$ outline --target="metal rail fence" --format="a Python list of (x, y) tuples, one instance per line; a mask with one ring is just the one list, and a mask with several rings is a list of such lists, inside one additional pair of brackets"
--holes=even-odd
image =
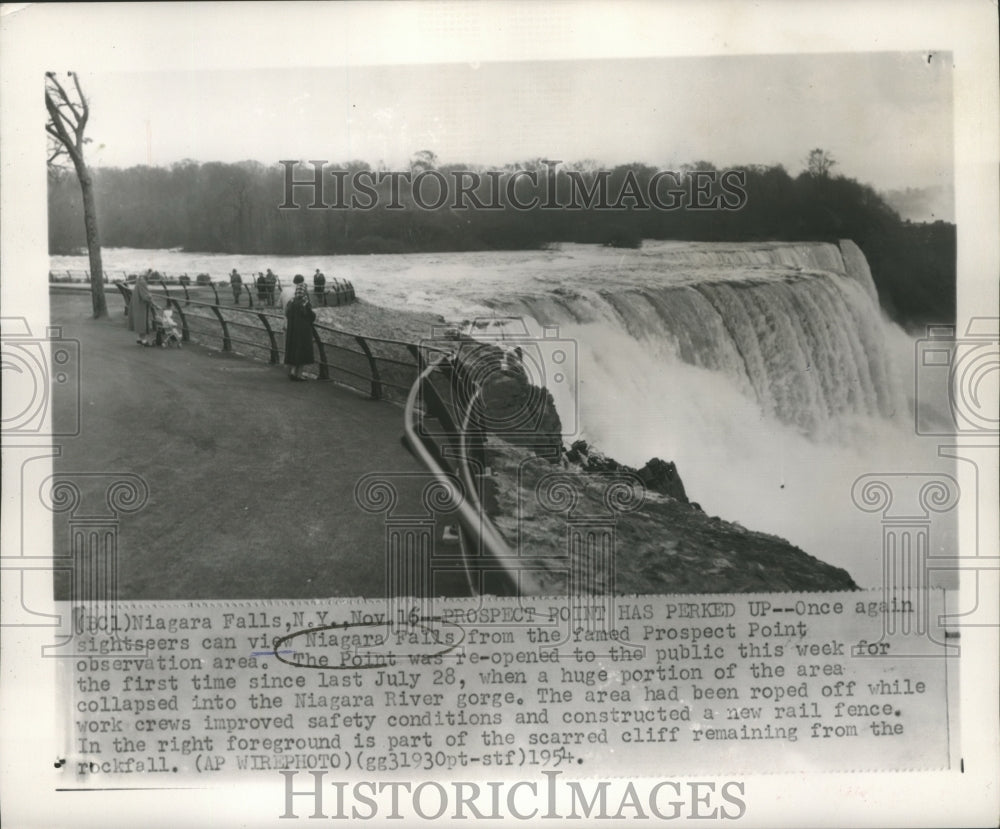
[[(312, 335), (318, 358), (316, 362), (318, 379), (331, 380), (359, 391), (376, 400), (405, 401), (422, 368), (418, 347), (412, 343), (351, 333), (320, 322), (313, 322)], [(275, 364), (283, 361), (285, 316), (262, 307), (232, 305), (195, 299), (184, 285), (184, 300), (171, 293), (166, 283), (161, 280), (160, 284), (167, 306), (177, 312), (183, 342), (195, 341), (220, 346), (222, 351), (239, 353)], [(132, 287), (125, 282), (115, 281), (124, 302), (126, 314), (131, 301)]]
[[(486, 463), (486, 436), (473, 417), (482, 390), (456, 394), (454, 353), (447, 348), (354, 334), (314, 321), (311, 329), (318, 356), (318, 378), (331, 380), (379, 400), (401, 403), (404, 408), (404, 445), (430, 473), (455, 494), (465, 572), (471, 593), (513, 596), (538, 593), (528, 561), (516, 555), (485, 513), (480, 495)], [(165, 283), (160, 283), (168, 306), (177, 312), (183, 340), (219, 345), (222, 351), (239, 353), (278, 365), (283, 358), (284, 316), (270, 310), (194, 300), (185, 288), (183, 300), (171, 293)], [(123, 281), (116, 281), (127, 311), (133, 289)], [(452, 482), (460, 479), (464, 493), (457, 492)]]
[(458, 478), (463, 492), (457, 495), (456, 517), (460, 527), (459, 534), (468, 584), (473, 595), (513, 596), (539, 594), (540, 590), (533, 573), (537, 566), (513, 550), (487, 515), (482, 502), (482, 491), (488, 468), (485, 432), (478, 424), (474, 413), (481, 404), (482, 388), (475, 388), (468, 397), (468, 380), (463, 381), (463, 391), (459, 393), (454, 354), (428, 354), (424, 360), (426, 366), (411, 389), (404, 408), (404, 443), (421, 464), (445, 486), (455, 489), (451, 482)]
[[(253, 279), (240, 283), (238, 291), (234, 295), (232, 284), (227, 277), (220, 280), (212, 279), (209, 274), (201, 273), (192, 278), (188, 273), (168, 273), (154, 272), (152, 276), (147, 275), (147, 282), (161, 286), (169, 296), (168, 286), (181, 287), (186, 299), (190, 298), (189, 288), (197, 292), (201, 289), (210, 289), (216, 303), (221, 305), (220, 289), (226, 298), (233, 294), (233, 304), (240, 305), (245, 296), (247, 307), (262, 306), (277, 307), (284, 287), (279, 277), (274, 284), (261, 284)], [(329, 277), (322, 291), (310, 290), (319, 305), (335, 307), (353, 302), (356, 297), (353, 285), (349, 280), (338, 277)], [(49, 271), (49, 282), (54, 285), (90, 283), (90, 272), (86, 270), (60, 269)], [(125, 271), (105, 271), (103, 281), (107, 284), (122, 282), (126, 284), (134, 281), (135, 275), (130, 275)]]

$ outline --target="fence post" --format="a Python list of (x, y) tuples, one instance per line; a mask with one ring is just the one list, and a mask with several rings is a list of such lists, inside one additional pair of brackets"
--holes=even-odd
[(131, 291), (124, 283), (116, 283), (124, 301), (124, 308), (123, 315), (128, 316), (131, 299)]
[(314, 325), (310, 324), (311, 330), (320, 355), (319, 368), (319, 379), (326, 380), (330, 379), (324, 343), (323, 343), (318, 334)]
[(181, 320), (182, 328), (182, 342), (190, 342), (190, 334), (187, 319), (178, 301), (172, 298), (168, 299), (168, 308), (171, 303), (176, 309)]
[(416, 361), (418, 376), (422, 375), (426, 367), (423, 360), (422, 353), (417, 345), (413, 344), (407, 344), (407, 348)]
[(170, 295), (164, 278), (161, 278), (159, 281), (162, 288), (167, 299), (170, 300)]
[[(190, 305), (190, 297), (186, 280), (185, 280), (180, 283), (185, 295), (185, 305)], [(186, 277), (186, 273), (184, 276)]]
[(248, 297), (248, 308), (254, 308), (253, 295), (255, 288), (255, 282), (251, 285), (244, 284), (244, 288), (246, 289)]
[(232, 350), (232, 346), (228, 326), (226, 320), (224, 319), (218, 305), (210, 306), (215, 314), (222, 328), (223, 334), (223, 351), (228, 352)]
[(271, 351), (270, 356), (270, 364), (278, 364), (280, 355), (275, 335), (271, 326), (264, 313), (258, 311), (257, 315), (264, 326), (269, 338)]
[(216, 305), (220, 304), (220, 301), (218, 293), (217, 288), (214, 282), (210, 280), (208, 284), (212, 288), (215, 298)]
[(377, 363), (364, 337), (360, 336), (356, 336), (355, 338), (367, 357), (369, 362), (371, 373), (371, 398), (375, 400), (382, 400), (382, 388), (380, 376), (378, 369)]

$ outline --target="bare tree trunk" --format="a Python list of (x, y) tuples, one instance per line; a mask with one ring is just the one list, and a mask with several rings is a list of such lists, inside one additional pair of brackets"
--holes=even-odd
[(96, 204), (93, 191), (93, 181), (85, 164), (80, 164), (76, 169), (82, 193), (86, 236), (88, 248), (91, 278), (91, 292), (93, 315), (94, 319), (108, 316), (107, 305), (104, 290), (104, 276), (98, 226)]

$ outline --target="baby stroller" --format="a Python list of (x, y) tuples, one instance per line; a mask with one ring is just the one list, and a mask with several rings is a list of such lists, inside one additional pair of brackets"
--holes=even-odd
[(173, 312), (169, 309), (162, 309), (154, 308), (154, 318), (156, 330), (156, 344), (162, 347), (174, 347), (181, 348), (182, 346), (180, 334), (173, 318)]

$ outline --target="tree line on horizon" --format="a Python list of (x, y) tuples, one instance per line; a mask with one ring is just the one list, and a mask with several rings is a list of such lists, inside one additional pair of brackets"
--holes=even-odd
[[(392, 200), (388, 181), (374, 187), (379, 197), (370, 209), (309, 209), (310, 193), (299, 188), (295, 197), (301, 208), (278, 210), (285, 197), (285, 169), (280, 165), (183, 161), (167, 167), (97, 168), (92, 174), (103, 245), (110, 247), (180, 248), (190, 252), (277, 255), (318, 255), (533, 249), (557, 242), (595, 243), (637, 248), (643, 239), (706, 241), (833, 241), (852, 238), (867, 256), (883, 307), (893, 319), (911, 328), (955, 321), (955, 226), (948, 223), (918, 224), (907, 222), (870, 186), (830, 171), (835, 163), (828, 154), (813, 150), (802, 173), (792, 177), (782, 166), (751, 165), (729, 168), (742, 172), (746, 201), (739, 209), (639, 209), (634, 198), (620, 200), (617, 209), (602, 209), (596, 202), (578, 209), (454, 209), (451, 199), (433, 211), (417, 207), (406, 187), (398, 197), (404, 209), (389, 209)], [(49, 251), (53, 254), (73, 254), (86, 245), (80, 189), (73, 173), (50, 167), (48, 178)], [(631, 178), (643, 190), (660, 170), (644, 163), (619, 165), (605, 174), (609, 193), (618, 194)], [(596, 163), (559, 165), (552, 183), (564, 197), (570, 172), (593, 187), (600, 172)], [(447, 176), (456, 171), (477, 169), (466, 165), (438, 165), (432, 153), (417, 154), (410, 171), (436, 170)], [(704, 161), (681, 167), (675, 182), (682, 192), (696, 175), (721, 171)], [(541, 183), (535, 191), (543, 199), (548, 169), (543, 159), (505, 167), (508, 176), (519, 170), (537, 170)], [(368, 164), (353, 162), (327, 167), (352, 173), (368, 169)], [(473, 191), (487, 204), (493, 194), (485, 180)], [(523, 202), (534, 191), (523, 179), (516, 188)], [(709, 196), (718, 195), (719, 183), (704, 175)], [(324, 197), (329, 204), (338, 201), (332, 182)], [(350, 187), (338, 197), (348, 204), (354, 192)], [(295, 174), (298, 181), (307, 178), (308, 164)]]

